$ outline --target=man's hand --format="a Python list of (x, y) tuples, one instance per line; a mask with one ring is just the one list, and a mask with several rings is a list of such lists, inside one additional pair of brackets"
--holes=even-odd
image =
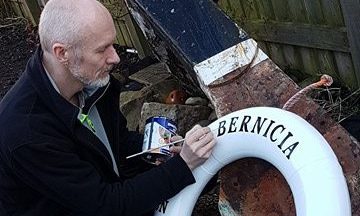
[(195, 125), (191, 130), (186, 133), (184, 142), (180, 152), (180, 155), (187, 164), (190, 169), (192, 170), (200, 165), (206, 161), (209, 157), (215, 145), (216, 141), (213, 134), (210, 129), (211, 128), (206, 127), (202, 127), (199, 125)]

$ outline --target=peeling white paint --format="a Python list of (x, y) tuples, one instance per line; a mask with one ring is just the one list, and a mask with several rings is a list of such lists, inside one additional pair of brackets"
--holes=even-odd
[[(253, 66), (269, 58), (259, 47), (256, 55), (257, 43), (252, 39), (248, 39), (217, 54), (194, 66), (194, 70), (199, 78), (206, 85), (208, 85), (214, 81), (239, 68), (248, 65), (253, 59), (252, 65)], [(254, 55), (255, 59), (253, 61)]]

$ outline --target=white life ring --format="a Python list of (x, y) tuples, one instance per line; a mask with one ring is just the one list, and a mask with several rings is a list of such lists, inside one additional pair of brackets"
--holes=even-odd
[(188, 186), (175, 196), (161, 205), (155, 213), (156, 216), (178, 216), (191, 215), (194, 206), (205, 185), (217, 172), (222, 167), (238, 159), (249, 157), (259, 158), (267, 161), (273, 165), (282, 173), (289, 185), (293, 194), (297, 216), (351, 216), (351, 206), (347, 184), (340, 165), (330, 146), (320, 133), (302, 118), (290, 112), (276, 108), (262, 107), (256, 107), (241, 110), (231, 113), (217, 120), (209, 126), (217, 137), (217, 143), (210, 158), (202, 165), (193, 171), (197, 183)]

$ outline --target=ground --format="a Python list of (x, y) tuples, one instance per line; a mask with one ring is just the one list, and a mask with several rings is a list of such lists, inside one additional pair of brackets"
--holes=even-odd
[(12, 19), (6, 19), (0, 20), (0, 87), (0, 100), (1, 100), (10, 87), (15, 83), (18, 78), (22, 73), (28, 59), (36, 49), (36, 38), (33, 33), (31, 29), (27, 28), (27, 20), (20, 18)]

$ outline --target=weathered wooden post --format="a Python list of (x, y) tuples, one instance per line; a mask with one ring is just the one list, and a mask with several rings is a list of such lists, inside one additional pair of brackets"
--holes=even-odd
[[(265, 106), (280, 107), (294, 94), (299, 90), (298, 86), (274, 64), (249, 36), (218, 9), (214, 2), (207, 0), (179, 0), (165, 1), (127, 0), (130, 11), (144, 33), (157, 56), (168, 65), (173, 74), (178, 77), (192, 94), (205, 94), (210, 100), (214, 106), (218, 117), (240, 109), (255, 106)], [(229, 211), (244, 215), (295, 215), (295, 210), (291, 192), (286, 182), (278, 171), (272, 166), (266, 162), (253, 159), (247, 159), (238, 161), (223, 168), (220, 174), (221, 183), (220, 198), (223, 207), (222, 212)], [(320, 131), (331, 145), (341, 164), (346, 177), (352, 200), (352, 210), (354, 215), (360, 215), (360, 145), (339, 125), (327, 116), (323, 109), (314, 102), (304, 98), (291, 110), (304, 118)]]

